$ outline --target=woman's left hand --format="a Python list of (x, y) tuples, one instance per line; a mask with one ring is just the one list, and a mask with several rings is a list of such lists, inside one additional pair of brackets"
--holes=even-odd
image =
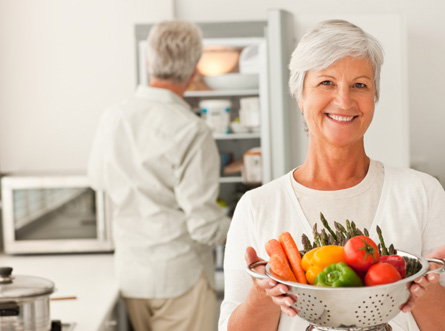
[[(440, 275), (436, 273), (431, 273), (426, 276), (418, 277), (410, 287), (411, 296), (407, 302), (399, 308), (404, 312), (410, 312), (414, 308), (417, 298), (423, 296), (428, 289), (428, 287), (439, 282)], [(435, 251), (426, 257), (433, 258), (445, 259), (445, 245), (440, 247)]]

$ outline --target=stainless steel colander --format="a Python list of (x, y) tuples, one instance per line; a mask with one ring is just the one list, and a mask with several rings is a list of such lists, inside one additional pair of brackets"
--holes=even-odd
[[(289, 293), (296, 295), (298, 299), (294, 305), (298, 310), (298, 316), (306, 320), (318, 330), (379, 330), (400, 312), (400, 306), (406, 302), (410, 295), (409, 286), (413, 280), (432, 272), (440, 273), (445, 272), (445, 261), (440, 259), (426, 258), (398, 250), (398, 255), (415, 259), (421, 263), (421, 269), (416, 274), (391, 284), (373, 286), (333, 288), (308, 285), (283, 280), (272, 272), (267, 261), (255, 262), (246, 269), (251, 276), (262, 279), (271, 278), (290, 287)], [(254, 269), (261, 265), (266, 265), (266, 274), (257, 273)], [(430, 262), (441, 264), (440, 268), (428, 271)]]

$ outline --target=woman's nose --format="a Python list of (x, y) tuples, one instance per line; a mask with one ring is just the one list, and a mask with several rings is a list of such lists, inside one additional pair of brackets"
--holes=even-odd
[(342, 85), (338, 87), (337, 92), (335, 98), (335, 105), (340, 108), (345, 109), (351, 108), (353, 104), (353, 97), (350, 89), (349, 86)]

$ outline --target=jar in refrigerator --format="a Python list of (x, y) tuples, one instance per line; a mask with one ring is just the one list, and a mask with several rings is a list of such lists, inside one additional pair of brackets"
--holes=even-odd
[(220, 99), (214, 99), (210, 100), (204, 100), (200, 101), (199, 106), (201, 111), (202, 117), (213, 132), (219, 134), (226, 134), (230, 132), (230, 118), (231, 104), (230, 100)]

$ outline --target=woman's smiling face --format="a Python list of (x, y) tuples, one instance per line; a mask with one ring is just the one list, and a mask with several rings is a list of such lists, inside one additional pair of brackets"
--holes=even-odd
[(347, 57), (338, 61), (329, 67), (319, 71), (311, 70), (307, 71), (305, 78), (302, 98), (297, 100), (300, 108), (303, 112), (309, 129), (310, 138), (318, 140), (318, 143), (328, 143), (339, 147), (351, 145), (361, 141), (373, 118), (375, 103), (375, 94), (374, 71), (368, 59)]

